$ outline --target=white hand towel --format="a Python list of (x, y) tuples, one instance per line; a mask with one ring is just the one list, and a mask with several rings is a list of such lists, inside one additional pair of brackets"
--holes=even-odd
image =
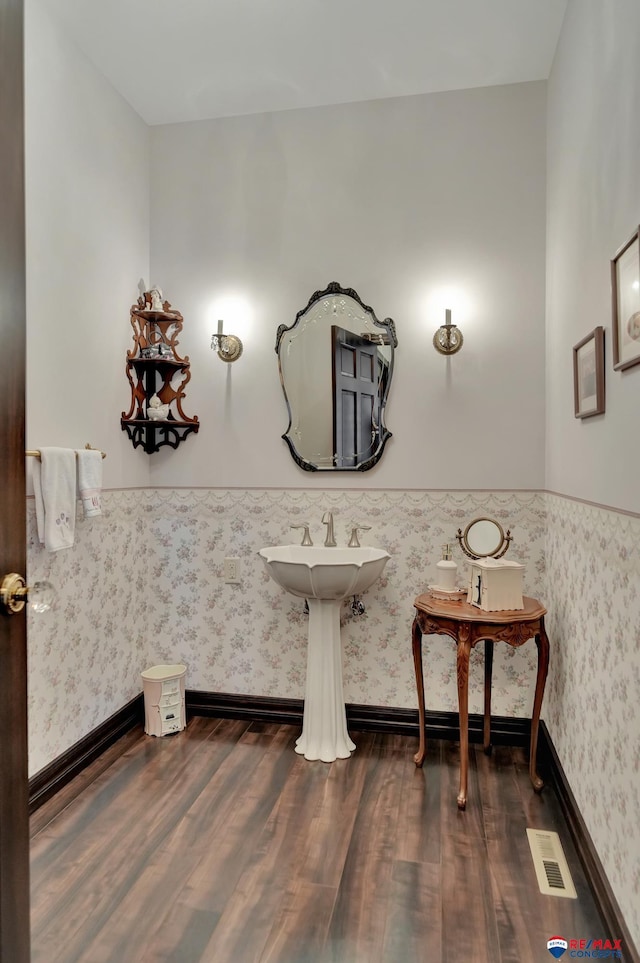
[(39, 458), (34, 458), (32, 469), (32, 479), (34, 491), (37, 531), (39, 542), (44, 545), (45, 539), (45, 512), (42, 492), (41, 473), (41, 462)]
[(76, 506), (76, 458), (73, 449), (51, 448), (41, 448), (41, 463), (34, 465), (33, 477), (39, 538), (48, 551), (55, 552), (72, 546), (74, 541)]
[(78, 490), (83, 506), (85, 518), (101, 515), (102, 463), (102, 455), (100, 451), (88, 449), (76, 450), (77, 462)]

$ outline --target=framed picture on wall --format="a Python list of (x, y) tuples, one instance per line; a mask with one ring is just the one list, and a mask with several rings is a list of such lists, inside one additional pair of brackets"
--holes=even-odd
[(615, 370), (624, 370), (640, 362), (640, 227), (627, 242), (619, 250), (611, 262), (613, 341), (613, 365)]
[(604, 330), (603, 326), (598, 326), (573, 348), (574, 390), (574, 405), (576, 418), (585, 418), (605, 412), (604, 336)]

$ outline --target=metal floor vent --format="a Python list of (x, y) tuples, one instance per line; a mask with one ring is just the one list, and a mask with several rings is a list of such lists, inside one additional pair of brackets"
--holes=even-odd
[(527, 828), (527, 835), (539, 887), (541, 894), (576, 899), (577, 895), (558, 834), (554, 832)]

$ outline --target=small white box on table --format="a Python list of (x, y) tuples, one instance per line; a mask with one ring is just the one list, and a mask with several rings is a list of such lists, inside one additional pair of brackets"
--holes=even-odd
[(522, 590), (524, 565), (512, 561), (487, 557), (472, 561), (467, 598), (467, 602), (485, 611), (517, 610), (524, 608)]

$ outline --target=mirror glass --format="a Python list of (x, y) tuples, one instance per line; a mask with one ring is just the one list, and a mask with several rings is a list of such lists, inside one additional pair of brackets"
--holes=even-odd
[(456, 536), (465, 554), (474, 559), (489, 557), (498, 558), (505, 554), (512, 537), (509, 530), (506, 535), (501, 525), (491, 518), (483, 517), (474, 520), (466, 527), (464, 534), (460, 528)]
[(289, 328), (283, 324), (278, 329), (276, 343), (281, 381), (289, 414), (289, 426), (283, 436), (296, 463), (305, 470), (368, 470), (379, 460), (390, 434), (383, 421), (393, 371), (394, 351), (397, 345), (394, 321), (389, 318), (379, 322), (371, 308), (363, 303), (355, 291), (332, 281), (325, 290), (315, 292)]

